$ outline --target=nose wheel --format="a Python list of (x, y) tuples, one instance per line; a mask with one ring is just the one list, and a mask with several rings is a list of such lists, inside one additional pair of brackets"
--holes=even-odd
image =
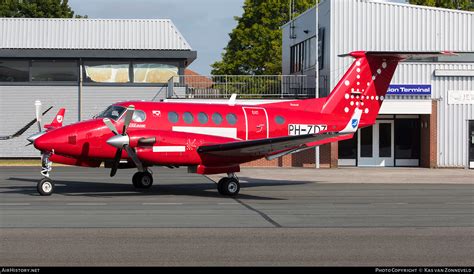
[(143, 171), (145, 172), (136, 172), (132, 178), (132, 182), (134, 187), (138, 189), (147, 189), (151, 187), (153, 183), (153, 177), (151, 173), (147, 171)]
[(222, 195), (227, 196), (231, 196), (231, 197), (235, 196), (239, 193), (240, 189), (240, 184), (238, 178), (234, 176), (230, 177), (225, 177), (219, 180), (218, 184), (217, 182), (217, 186), (218, 192)]

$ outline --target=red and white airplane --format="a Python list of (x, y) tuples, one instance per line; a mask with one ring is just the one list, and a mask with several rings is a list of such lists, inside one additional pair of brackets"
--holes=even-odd
[[(228, 174), (217, 183), (218, 192), (223, 195), (234, 196), (239, 193), (240, 185), (235, 173), (240, 171), (240, 164), (262, 158), (273, 159), (327, 143), (352, 138), (357, 129), (374, 124), (394, 73), (399, 62), (413, 56), (422, 57), (445, 54), (441, 52), (422, 53), (376, 52), (357, 51), (346, 55), (356, 59), (328, 97), (253, 105), (235, 105), (235, 95), (225, 104), (132, 101), (113, 104), (93, 119), (63, 126), (64, 109), (60, 110), (51, 124), (45, 126), (46, 130), (33, 135), (27, 139), (42, 153), (42, 174), (44, 178), (36, 185), (40, 195), (52, 195), (55, 183), (49, 178), (52, 163), (89, 167), (98, 167), (102, 164), (111, 169), (110, 176), (114, 176), (119, 168), (137, 168), (138, 172), (132, 177), (134, 188), (150, 188), (153, 182), (152, 174), (147, 169), (152, 166), (187, 166), (189, 172), (201, 174)], [(41, 112), (37, 101), (37, 120), (40, 127)], [(5, 140), (17, 136), (3, 136)]]

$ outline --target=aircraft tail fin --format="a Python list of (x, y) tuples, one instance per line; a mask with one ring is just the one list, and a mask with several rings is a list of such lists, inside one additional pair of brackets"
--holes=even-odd
[(50, 124), (47, 124), (43, 127), (48, 130), (57, 128), (62, 127), (62, 125), (64, 120), (65, 110), (66, 112), (65, 108), (61, 108), (56, 115)]
[(355, 58), (353, 63), (331, 93), (326, 99), (322, 107), (321, 113), (330, 114), (347, 114), (348, 118), (353, 113), (356, 108), (360, 108), (363, 114), (360, 120), (360, 127), (371, 125), (374, 123), (387, 92), (390, 83), (399, 62), (406, 59), (414, 57), (419, 58), (425, 58), (442, 55), (452, 55), (455, 53), (449, 52), (385, 52), (357, 51), (347, 54), (339, 55), (343, 57), (348, 56)]

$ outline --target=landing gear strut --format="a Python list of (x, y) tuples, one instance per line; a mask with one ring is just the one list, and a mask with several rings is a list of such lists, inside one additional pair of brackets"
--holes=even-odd
[(152, 174), (148, 171), (146, 170), (142, 172), (140, 171), (135, 173), (132, 179), (133, 186), (138, 189), (147, 189), (151, 187), (153, 183), (153, 179)]
[(43, 153), (41, 158), (42, 168), (41, 175), (45, 177), (37, 183), (37, 190), (40, 195), (43, 196), (50, 196), (54, 191), (54, 183), (49, 177), (49, 173), (52, 169), (52, 163), (49, 159), (50, 155), (49, 153)]
[(234, 173), (230, 173), (229, 172), (228, 177), (221, 178), (217, 184), (217, 187), (218, 191), (221, 195), (228, 196), (235, 196), (239, 193), (240, 189), (240, 185), (239, 181), (237, 177)]

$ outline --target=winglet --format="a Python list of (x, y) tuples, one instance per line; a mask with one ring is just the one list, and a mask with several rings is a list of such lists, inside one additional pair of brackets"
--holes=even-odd
[(357, 131), (362, 113), (362, 110), (358, 108), (356, 108), (351, 118), (344, 129), (339, 132), (344, 134), (349, 133), (353, 133)]

